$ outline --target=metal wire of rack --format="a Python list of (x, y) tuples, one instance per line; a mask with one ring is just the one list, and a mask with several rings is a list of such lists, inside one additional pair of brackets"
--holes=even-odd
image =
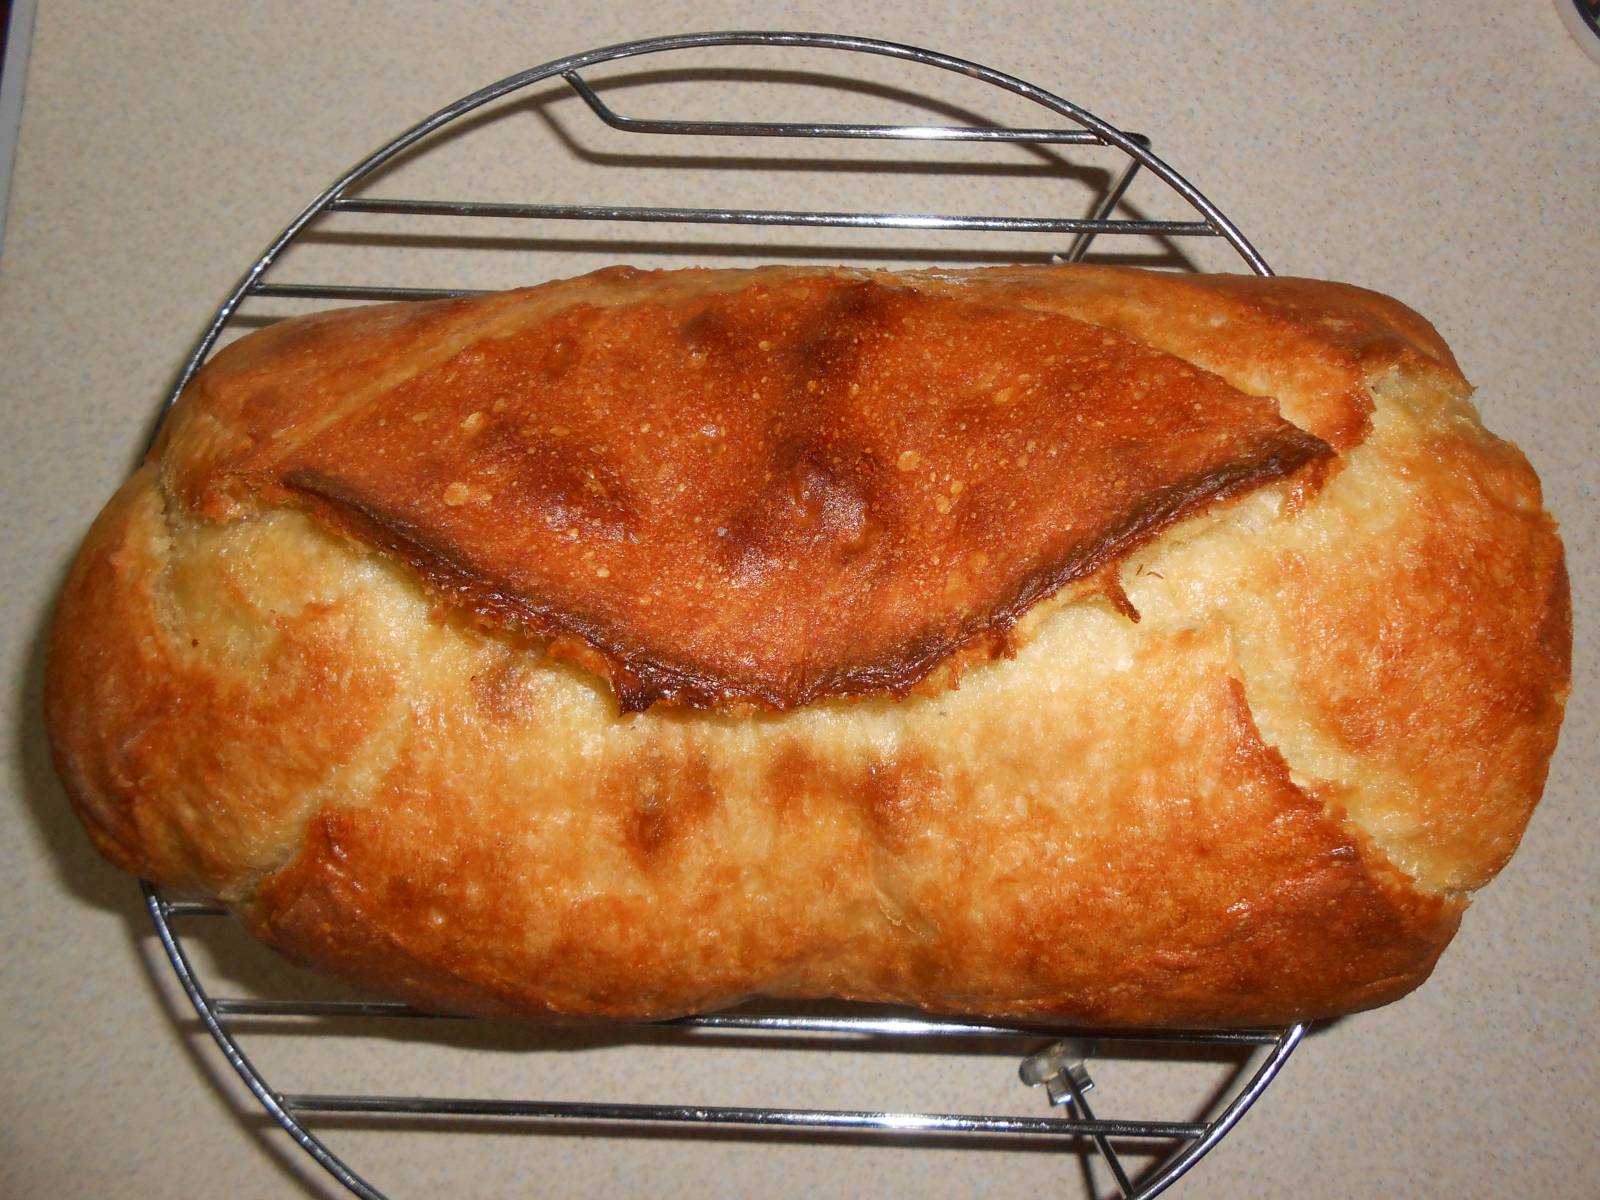
[[(1043, 88), (983, 65), (915, 47), (847, 35), (777, 32), (726, 32), (661, 37), (596, 49), (546, 63), (484, 87), (421, 121), (351, 168), (294, 219), (237, 282), (191, 350), (159, 412), (158, 424), (230, 326), (251, 323), (240, 310), (247, 302), (277, 300), (336, 302), (444, 298), (487, 290), (455, 286), (402, 286), (381, 282), (266, 281), (288, 248), (335, 214), (397, 216), (425, 228), (436, 218), (927, 231), (1071, 236), (1059, 260), (1080, 261), (1100, 235), (1223, 239), (1255, 273), (1270, 274), (1266, 261), (1222, 212), (1153, 152), (1148, 137), (1123, 131)], [(840, 1038), (909, 1047), (956, 1039), (983, 1039), (1031, 1047), (1020, 1068), (1023, 1083), (1043, 1087), (1060, 1117), (768, 1106), (763, 1107), (310, 1093), (277, 1090), (240, 1045), (239, 1021), (279, 1022), (306, 1018), (439, 1019), (397, 1003), (211, 995), (177, 927), (187, 921), (225, 915), (226, 909), (207, 902), (169, 897), (147, 884), (143, 895), (161, 947), (203, 1026), (254, 1097), (301, 1148), (353, 1194), (378, 1200), (384, 1195), (310, 1129), (311, 1118), (356, 1114), (371, 1118), (488, 1118), (528, 1122), (532, 1129), (566, 1121), (617, 1129), (762, 1127), (818, 1136), (842, 1131), (872, 1139), (995, 1137), (1093, 1145), (1122, 1197), (1154, 1197), (1171, 1186), (1230, 1130), (1275, 1076), (1307, 1031), (1303, 1024), (1272, 1030), (1098, 1030), (945, 1018), (873, 1009), (738, 1010), (646, 1026), (651, 1035), (734, 1030), (774, 1041), (796, 1036)], [(1119, 151), (1125, 161), (1107, 179), (1086, 216), (1069, 218), (962, 213), (514, 202), (357, 194), (395, 161), (478, 109), (548, 80), (560, 80), (606, 128), (630, 135), (700, 138), (850, 140), (1099, 148)], [(1019, 97), (1068, 123), (1041, 126), (675, 119), (623, 115), (610, 105), (583, 72), (611, 61), (727, 46), (832, 51), (897, 60), (963, 76)], [(1085, 1063), (1104, 1043), (1159, 1043), (1173, 1053), (1214, 1054), (1219, 1046), (1249, 1051), (1229, 1087), (1191, 1120), (1097, 1118), (1086, 1094), (1095, 1086)], [(1196, 220), (1116, 216), (1140, 170), (1155, 176), (1188, 205)], [(1115, 1144), (1132, 1140), (1174, 1147), (1154, 1168), (1132, 1176)]]

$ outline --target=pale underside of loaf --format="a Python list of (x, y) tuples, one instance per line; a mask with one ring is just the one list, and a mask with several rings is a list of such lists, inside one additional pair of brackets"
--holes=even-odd
[[(663, 1016), (727, 1004), (748, 995), (849, 997), (979, 1013), (1065, 1016), (1111, 1023), (1250, 1023), (1320, 1016), (1385, 1002), (1421, 983), (1452, 934), (1468, 896), (1507, 861), (1539, 795), (1565, 695), (1570, 628), (1559, 543), (1522, 456), (1481, 429), (1455, 365), (1423, 323), (1391, 302), (1369, 301), (1403, 354), (1320, 341), (1258, 299), (1117, 272), (1003, 275), (1013, 303), (1067, 305), (1276, 404), (1337, 454), (1330, 468), (1292, 471), (1184, 514), (1110, 564), (1030, 605), (994, 650), (918, 687), (815, 698), (793, 706), (657, 704), (632, 713), (586, 654), (552, 654), (549, 640), (467, 609), (409, 564), (301, 502), (232, 491), (209, 509), (192, 472), (216, 447), (195, 432), (215, 417), (190, 413), (102, 516), (68, 587), (52, 653), (49, 707), (59, 766), (92, 837), (112, 860), (153, 879), (221, 896), (266, 941), (355, 981), (433, 1008), (557, 1017)], [(1313, 340), (1278, 354), (1203, 348), (1218, 318), (1259, 323), (1256, 339)], [(927, 290), (965, 286), (954, 276), (898, 277)]]

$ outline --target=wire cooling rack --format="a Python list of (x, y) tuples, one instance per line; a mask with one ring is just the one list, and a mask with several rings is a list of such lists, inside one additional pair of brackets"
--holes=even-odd
[[(986, 66), (919, 48), (852, 36), (738, 31), (654, 38), (575, 54), (500, 80), (431, 115), (354, 166), (298, 215), (239, 280), (187, 357), (160, 416), (222, 340), (285, 315), (282, 304), (443, 298), (549, 278), (608, 261), (688, 257), (697, 263), (774, 257), (880, 262), (1082, 260), (1103, 234), (1120, 239), (1112, 258), (1189, 266), (1175, 239), (1220, 239), (1255, 273), (1271, 273), (1263, 257), (1212, 203), (1153, 152), (1150, 143), (1037, 86)], [(709, 1129), (787, 1130), (796, 1139), (1022, 1146), (1049, 1142), (1098, 1157), (1115, 1195), (1152, 1198), (1178, 1180), (1241, 1118), (1304, 1036), (1304, 1025), (1268, 1030), (1107, 1030), (993, 1023), (855, 1006), (757, 1007), (611, 1031), (649, 1056), (669, 1041), (693, 1048), (729, 1032), (777, 1052), (799, 1042), (902, 1051), (981, 1044), (1019, 1052), (1018, 1087), (1036, 1089), (1047, 1115), (734, 1104), (723, 1105), (293, 1091), (269, 1081), (240, 1043), (245, 1031), (334, 1020), (371, 1026), (443, 1020), (398, 1004), (361, 999), (212, 994), (191, 951), (197, 937), (245, 938), (213, 903), (166, 896), (146, 884), (145, 901), (161, 945), (200, 1021), (254, 1097), (299, 1146), (352, 1193), (373, 1200), (384, 1195), (311, 1129), (319, 1121), (355, 1118), (445, 1130), (461, 1119), (519, 1123), (530, 1131), (600, 1126), (620, 1138), (669, 1127), (688, 1137)], [(1134, 1046), (1156, 1063), (1225, 1062), (1229, 1077), (1174, 1118), (1097, 1116), (1089, 1094)], [(539, 188), (536, 151), (528, 145), (529, 115), (542, 119), (547, 140), (583, 161), (604, 204), (529, 199)], [(873, 212), (841, 205), (851, 175), (933, 186), (932, 202)], [(472, 154), (521, 153), (531, 162), (519, 197), (462, 196), (483, 181)], [(913, 111), (911, 120), (794, 121), (788, 111), (795, 89), (830, 103)], [(1133, 209), (1128, 194), (1142, 171), (1186, 209), (1178, 218), (1152, 219)], [(994, 119), (953, 97), (953, 88), (976, 85), (1032, 118), (1033, 124)], [(820, 200), (814, 208), (731, 203), (738, 184), (774, 187), (784, 196)], [(445, 278), (393, 279), (391, 251), (448, 264)], [(873, 70), (931, 67), (938, 92), (882, 81)], [(608, 97), (637, 87), (670, 115), (625, 115)], [(551, 115), (561, 101), (611, 141), (597, 148)], [(671, 67), (599, 79), (606, 65), (660, 55)], [(638, 223), (670, 229), (651, 239), (620, 240), (612, 230)], [(1018, 187), (1018, 213), (989, 212), (1006, 183)], [(687, 92), (702, 115), (673, 116), (668, 98)], [(791, 51), (826, 60), (828, 72), (792, 69)], [(769, 138), (805, 148), (779, 157), (755, 149)], [(551, 236), (548, 222), (578, 222), (586, 237)], [(888, 143), (915, 153), (898, 159), (859, 153)], [(871, 241), (819, 242), (834, 229), (865, 233)], [(761, 227), (761, 241), (730, 241), (735, 227)], [(961, 212), (940, 211), (938, 198), (977, 200)], [(308, 265), (322, 277), (279, 279), (278, 272)], [(1058, 216), (1077, 187), (1081, 216)], [(517, 1035), (532, 1047), (545, 1034), (528, 1026)], [(927, 151), (954, 147), (966, 152), (934, 160)], [(1093, 1194), (1100, 1180), (1085, 1167), (1084, 1184)], [(515, 272), (501, 281), (489, 261)], [(420, 194), (385, 194), (395, 184)], [(633, 148), (668, 144), (666, 154)]]

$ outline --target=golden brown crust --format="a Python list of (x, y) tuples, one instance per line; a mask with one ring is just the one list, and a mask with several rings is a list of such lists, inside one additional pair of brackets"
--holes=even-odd
[[(1571, 607), (1562, 547), (1541, 504), (1538, 484), (1519, 451), (1475, 427), (1426, 430), (1391, 451), (1396, 471), (1417, 488), (1418, 520), (1390, 527), (1383, 543), (1394, 564), (1385, 575), (1349, 569), (1333, 589), (1326, 556), (1313, 569), (1303, 549), (1282, 558), (1277, 570), (1285, 610), (1297, 614), (1283, 629), (1294, 659), (1313, 668), (1300, 672), (1297, 686), (1313, 722), (1339, 751), (1392, 781), (1370, 789), (1386, 793), (1404, 825), (1405, 860), (1443, 890), (1464, 891), (1481, 887), (1509, 860), (1542, 790), (1561, 719), (1571, 667)], [(1392, 839), (1402, 836), (1391, 817)]]
[[(333, 765), (351, 757), (373, 732), (375, 716), (394, 691), (381, 663), (350, 658), (346, 612), (304, 593), (275, 613), (253, 609), (250, 593), (270, 575), (286, 594), (297, 587), (299, 571), (270, 557), (220, 564), (177, 556), (148, 465), (122, 487), (92, 528), (68, 579), (52, 631), (45, 701), (56, 766), (96, 845), (114, 863), (149, 878), (208, 893), (231, 894), (284, 858), (284, 839), (304, 812), (318, 801)], [(293, 739), (279, 736), (289, 726), (297, 727)]]
[[(1538, 796), (1561, 717), (1570, 664), (1570, 610), (1559, 542), (1522, 456), (1481, 429), (1451, 356), (1422, 320), (1388, 299), (1336, 285), (1069, 268), (894, 276), (796, 270), (602, 275), (483, 299), (343, 312), (272, 328), (227, 350), (195, 381), (151, 460), (101, 515), (69, 580), (52, 640), (46, 703), (58, 767), (96, 845), (128, 870), (226, 898), (262, 937), (295, 956), (425, 1007), (567, 1018), (670, 1015), (760, 993), (902, 1002), (940, 1009), (1128, 1024), (1258, 1023), (1327, 1015), (1388, 1001), (1420, 983), (1453, 933), (1467, 894), (1505, 862)], [(784, 438), (742, 433), (747, 491), (766, 468), (789, 500), (755, 514), (735, 542), (793, 556), (795, 580), (717, 626), (718, 605), (577, 625), (607, 590), (538, 590), (638, 527), (640, 461), (613, 396), (572, 455), (535, 456), (523, 522), (539, 555), (551, 553), (540, 503), (563, 488), (583, 537), (563, 569), (495, 590), (523, 566), (485, 514), (455, 525), (452, 505), (411, 502), (429, 484), (510, 463), (497, 453), (429, 441), (375, 423), (423, 410), (457, 426), (498, 398), (482, 381), (570, 322), (630, 331), (629, 344), (653, 364), (670, 337), (766, 340), (819, 383), (755, 413), (795, 421), (824, 389), (850, 452), (882, 459), (904, 427), (842, 404), (862, 360), (829, 367), (856, 319), (879, 364), (856, 394), (907, 401), (914, 344), (881, 333), (909, 316), (953, 397), (990, 362), (1069, 388), (1020, 348), (1104, 347), (1081, 361), (1099, 410), (1018, 397), (984, 428), (1030, 466), (999, 472), (949, 433), (955, 407), (932, 409), (928, 461), (983, 477), (989, 513), (940, 542), (943, 490), (888, 477), (884, 538), (937, 553), (991, 547), (993, 569), (944, 606), (912, 564), (889, 571), (903, 602), (836, 613), (860, 510), (833, 459), (786, 454)], [(1137, 486), (1107, 486), (1113, 432), (1142, 444)], [(794, 673), (794, 618), (808, 607), (827, 656)], [(625, 647), (705, 674), (634, 682)], [(984, 361), (929, 336), (948, 327), (984, 332)], [(747, 417), (730, 388), (707, 388), (722, 428)], [(924, 662), (890, 635), (904, 628), (941, 631)], [(592, 447), (619, 472), (556, 480)], [(619, 695), (712, 703), (618, 714)], [(1085, 484), (1049, 464), (1052, 447), (1101, 473)], [(796, 551), (781, 536), (809, 512), (819, 537)], [(692, 571), (713, 560), (665, 517)], [(719, 636), (686, 650), (701, 611)], [(680, 447), (660, 456), (678, 470), (705, 461)], [(734, 503), (733, 488), (706, 487), (696, 504)], [(640, 561), (667, 575), (679, 568), (652, 547)], [(849, 657), (852, 613), (870, 653)], [(1080, 435), (1073, 411), (1111, 433)], [(742, 380), (739, 352), (717, 378)], [(785, 312), (811, 333), (779, 332)]]
[[(525, 857), (511, 849), (530, 831), (527, 811), (490, 793), (462, 794), (453, 761), (473, 718), (443, 717), (396, 765), (371, 806), (320, 813), (295, 861), (271, 878), (244, 913), (256, 934), (296, 955), (428, 1009), (562, 1017), (656, 1017), (726, 1005), (748, 995), (841, 996), (1019, 1017), (1053, 1015), (1106, 1024), (1241, 1024), (1302, 1019), (1387, 1002), (1421, 981), (1455, 928), (1463, 902), (1422, 895), (1321, 803), (1292, 784), (1281, 757), (1261, 742), (1217, 638), (1186, 637), (1181, 647), (1154, 645), (1126, 682), (1165, 693), (1162, 704), (1107, 714), (1054, 746), (1016, 737), (999, 707), (961, 735), (994, 750), (982, 777), (951, 769), (930, 741), (907, 735), (891, 753), (864, 747), (849, 756), (800, 733), (778, 743), (759, 776), (759, 801), (736, 790), (737, 766), (690, 734), (598, 762), (590, 784), (571, 779), (574, 830)], [(1084, 778), (1101, 809), (1066, 817), (1048, 786), (1056, 772)], [(1133, 774), (1091, 744), (1139, 735), (1163, 749)], [(1026, 779), (1029, 791), (1000, 803), (985, 793)], [(764, 852), (732, 857), (725, 848), (757, 844)], [(573, 888), (583, 875), (606, 886)]]
[(1417, 376), (1430, 376), (1452, 392), (1467, 386), (1448, 347), (1425, 319), (1390, 297), (1348, 285), (1285, 277), (1162, 274), (1106, 268), (1076, 268), (1047, 274), (1026, 269), (998, 268), (984, 273), (990, 284), (1030, 307), (1060, 312), (1115, 330), (1216, 373), (1249, 393), (1275, 397), (1286, 417), (1341, 452), (1356, 446), (1367, 435), (1373, 410), (1368, 381), (1385, 368), (1400, 367)]

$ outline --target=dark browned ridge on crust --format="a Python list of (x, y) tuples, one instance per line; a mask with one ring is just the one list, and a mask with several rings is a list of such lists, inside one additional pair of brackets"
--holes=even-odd
[[(621, 713), (637, 712), (663, 701), (705, 709), (754, 699), (776, 710), (802, 706), (827, 696), (866, 695), (884, 691), (903, 697), (953, 655), (988, 640), (1003, 648), (1005, 634), (1032, 606), (1071, 583), (1085, 579), (1149, 541), (1174, 522), (1262, 484), (1286, 476), (1333, 453), (1320, 439), (1298, 432), (1254, 462), (1227, 464), (1205, 475), (1180, 481), (1145, 500), (1120, 523), (1070, 547), (1051, 567), (1022, 580), (1012, 597), (991, 611), (968, 618), (956, 634), (909, 645), (896, 659), (844, 668), (827, 677), (810, 680), (788, 693), (753, 682), (742, 688), (686, 664), (629, 647), (592, 618), (517, 595), (512, 587), (482, 575), (415, 525), (372, 508), (336, 481), (305, 470), (291, 472), (284, 482), (322, 506), (325, 519), (358, 538), (395, 555), (453, 601), (493, 623), (526, 630), (544, 639), (575, 637), (606, 659)], [(1134, 622), (1139, 614), (1123, 600), (1112, 602)]]
[(548, 641), (550, 652), (606, 677), (624, 713), (663, 703), (709, 708), (754, 704), (781, 711), (829, 697), (908, 692), (943, 666), (1007, 653), (1009, 630), (1038, 601), (1102, 571), (1176, 521), (1334, 454), (1324, 441), (1282, 419), (1271, 399), (1244, 394), (1212, 374), (1118, 332), (1066, 316), (870, 279), (820, 276), (781, 279), (674, 303), (572, 304), (530, 327), (477, 342), (341, 418), (278, 463), (278, 481), (326, 522), (401, 559), (468, 612)]

